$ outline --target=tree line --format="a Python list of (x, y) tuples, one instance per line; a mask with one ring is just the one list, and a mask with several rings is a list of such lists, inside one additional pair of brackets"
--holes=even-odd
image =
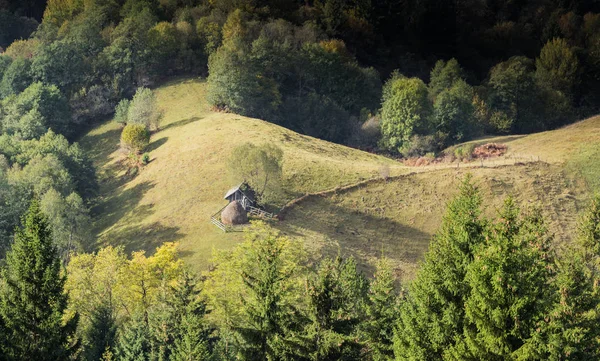
[[(48, 88), (43, 95), (60, 102), (61, 114), (33, 114), (18, 121), (7, 120), (6, 131), (32, 137), (45, 127), (66, 135), (74, 134), (82, 125), (112, 113), (118, 102), (132, 97), (138, 88), (151, 86), (170, 76), (208, 74), (209, 100), (214, 107), (265, 119), (304, 133), (329, 140), (371, 147), (378, 145), (388, 151), (409, 153), (415, 144), (429, 143), (435, 149), (483, 133), (521, 133), (551, 129), (598, 111), (600, 78), (600, 11), (596, 1), (528, 1), (385, 0), (372, 2), (336, 0), (296, 2), (282, 1), (119, 0), (49, 0), (41, 18), (39, 14), (44, 1), (27, 2), (19, 6), (0, 3), (2, 14), (16, 18), (0, 29), (0, 44), (5, 50), (0, 57), (0, 98), (17, 96), (35, 83)], [(423, 106), (401, 112), (389, 112), (392, 95), (405, 107)], [(417, 78), (431, 86), (426, 102), (420, 85), (415, 84)], [(369, 125), (382, 130), (381, 139), (369, 138)], [(404, 99), (399, 90), (419, 93)], [(370, 118), (380, 119), (381, 125), (367, 122)], [(410, 84), (400, 80), (401, 75), (414, 81)], [(389, 84), (382, 89), (384, 79)]]
[(352, 257), (325, 257), (319, 260), (309, 257), (300, 240), (291, 239), (263, 223), (254, 223), (246, 233), (246, 240), (232, 249), (215, 252), (210, 269), (200, 276), (193, 274), (178, 256), (176, 243), (165, 243), (150, 257), (142, 251), (126, 255), (122, 248), (106, 247), (94, 253), (73, 254), (66, 268), (62, 268), (51, 227), (36, 199), (23, 219), (0, 275), (0, 358), (10, 360), (405, 360), (591, 360), (600, 357), (598, 269), (600, 233), (600, 197), (594, 197), (581, 216), (576, 241), (558, 250), (538, 208), (522, 209), (509, 197), (493, 219), (482, 216), (483, 198), (469, 176), (463, 181), (458, 195), (448, 204), (447, 211), (414, 280), (400, 286), (391, 263), (384, 258), (376, 261), (374, 274), (367, 278)]

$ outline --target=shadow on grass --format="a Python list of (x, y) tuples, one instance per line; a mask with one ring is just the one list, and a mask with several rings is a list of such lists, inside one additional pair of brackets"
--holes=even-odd
[(168, 141), (168, 137), (163, 137), (161, 138), (156, 140), (149, 144), (147, 148), (146, 147), (146, 152), (151, 152), (157, 149)]
[(110, 245), (115, 246), (123, 246), (127, 253), (143, 250), (152, 255), (156, 248), (165, 242), (177, 241), (183, 237), (178, 228), (165, 226), (158, 222), (148, 223), (142, 221), (154, 213), (154, 204), (139, 204), (146, 192), (153, 188), (154, 184), (150, 182), (143, 182), (129, 189), (124, 190), (111, 197), (105, 199), (92, 209), (94, 215), (102, 214), (102, 218), (96, 218), (95, 230), (99, 237), (98, 246)]
[(161, 131), (167, 130), (167, 129), (180, 127), (194, 122), (203, 119), (200, 117), (191, 117), (191, 118), (179, 120), (180, 121), (173, 122), (169, 124), (162, 128), (161, 127)]
[(404, 262), (414, 264), (421, 260), (428, 248), (431, 235), (418, 229), (375, 214), (369, 214), (360, 210), (354, 210), (338, 206), (329, 199), (322, 198), (306, 202), (291, 211), (283, 222), (274, 226), (291, 235), (302, 237), (306, 236), (293, 231), (296, 226), (322, 235), (324, 241), (317, 256), (354, 256), (367, 274), (372, 274), (374, 270), (369, 261), (384, 256), (398, 262)]
[[(143, 182), (131, 188), (123, 190), (118, 190), (112, 195), (105, 198), (99, 199), (97, 204), (91, 209), (91, 213), (96, 221), (94, 229), (96, 234), (100, 234), (121, 220), (136, 208), (146, 192), (153, 188), (154, 184), (150, 182)], [(136, 218), (140, 219), (152, 213), (151, 208), (145, 209), (136, 209)]]
[(110, 162), (110, 154), (117, 150), (118, 150), (121, 131), (119, 127), (118, 129), (112, 129), (103, 133), (95, 135), (88, 135), (81, 144), (88, 156), (94, 163), (97, 168), (103, 167), (106, 163)]
[(112, 229), (101, 237), (101, 244), (109, 244), (113, 246), (123, 246), (127, 254), (137, 251), (146, 251), (147, 255), (151, 255), (155, 253), (156, 248), (160, 246), (165, 242), (172, 242), (181, 239), (184, 235), (180, 233), (178, 227), (171, 227), (165, 226), (157, 222), (149, 224), (138, 224), (132, 225), (128, 223), (126, 225)]

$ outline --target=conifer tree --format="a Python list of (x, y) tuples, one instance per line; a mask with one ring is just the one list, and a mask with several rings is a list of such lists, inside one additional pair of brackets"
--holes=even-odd
[(298, 350), (297, 342), (292, 335), (300, 330), (299, 313), (294, 304), (290, 303), (288, 296), (291, 280), (294, 275), (295, 267), (288, 267), (285, 257), (287, 239), (283, 237), (276, 231), (265, 226), (256, 225), (253, 233), (249, 233), (249, 239), (254, 243), (247, 256), (248, 262), (244, 262), (241, 271), (246, 296), (242, 300), (242, 311), (244, 323), (233, 327), (242, 341), (240, 345), (241, 359), (246, 360), (265, 360), (272, 361), (293, 358)]
[(317, 273), (308, 282), (308, 315), (312, 322), (306, 327), (306, 336), (310, 357), (314, 360), (353, 360), (359, 358), (362, 346), (358, 340), (357, 327), (361, 320), (361, 312), (363, 305), (366, 282), (362, 274), (358, 273), (354, 259), (343, 260), (339, 257), (334, 260), (327, 258), (321, 261)]
[(16, 232), (13, 245), (6, 258), (6, 266), (2, 271), (3, 287), (0, 287), (0, 317), (5, 325), (2, 347), (7, 360), (67, 360), (76, 346), (73, 336), (77, 325), (77, 316), (73, 317), (65, 322), (63, 318), (68, 300), (64, 290), (65, 277), (62, 273), (60, 263), (48, 223), (41, 211), (38, 201), (34, 200), (22, 221), (23, 225)]
[(115, 345), (117, 327), (114, 318), (112, 309), (108, 305), (102, 304), (92, 311), (90, 319), (90, 324), (86, 331), (85, 340), (88, 340), (89, 344), (85, 346), (85, 350), (84, 354), (86, 360), (101, 360), (107, 350), (113, 350)]
[(540, 332), (527, 346), (527, 351), (540, 359), (549, 360), (590, 360), (600, 358), (600, 329), (598, 325), (600, 321), (598, 310), (600, 303), (600, 294), (597, 288), (597, 261), (600, 254), (600, 196), (596, 196), (581, 218), (578, 229), (578, 243), (572, 247), (557, 261), (558, 271), (553, 283), (557, 293), (554, 306)]
[(509, 198), (505, 203), (498, 220), (487, 234), (487, 241), (475, 254), (475, 259), (468, 267), (465, 279), (471, 290), (465, 302), (465, 310), (466, 318), (464, 335), (453, 350), (450, 359), (463, 360), (467, 359), (486, 360), (509, 360), (529, 357), (526, 347), (522, 347), (537, 333), (537, 329), (552, 307), (553, 298), (556, 293), (550, 280), (553, 275), (554, 256), (551, 247), (551, 239), (540, 211), (535, 209), (523, 217), (513, 200)]
[(373, 279), (370, 284), (365, 310), (365, 320), (361, 324), (361, 330), (364, 337), (368, 350), (368, 358), (376, 361), (389, 360), (393, 358), (393, 336), (394, 326), (398, 313), (398, 297), (394, 283), (395, 283), (392, 266), (389, 260), (384, 258), (377, 262), (377, 268)]
[(171, 361), (194, 361), (207, 360), (210, 356), (209, 346), (210, 329), (206, 324), (203, 317), (206, 313), (206, 304), (200, 297), (200, 291), (198, 288), (196, 280), (191, 274), (185, 272), (181, 284), (175, 289), (172, 304), (176, 316), (177, 324), (179, 324), (172, 349), (171, 356)]
[(149, 361), (151, 358), (151, 353), (150, 336), (147, 324), (144, 320), (143, 315), (137, 315), (122, 328), (118, 339), (117, 358), (120, 361)]
[(469, 286), (464, 281), (467, 268), (473, 260), (473, 252), (484, 240), (483, 232), (486, 226), (485, 221), (481, 219), (481, 197), (470, 176), (467, 176), (461, 185), (459, 195), (449, 203), (440, 231), (435, 236), (419, 272), (409, 291), (407, 302), (402, 304), (399, 321), (394, 341), (394, 352), (397, 358), (409, 360), (441, 360), (445, 351), (454, 346), (457, 336), (462, 334), (464, 319), (464, 302), (470, 291)]

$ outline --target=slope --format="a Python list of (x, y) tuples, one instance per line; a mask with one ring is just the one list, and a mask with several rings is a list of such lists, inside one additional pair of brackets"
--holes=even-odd
[(315, 191), (376, 176), (382, 164), (389, 164), (392, 174), (398, 174), (405, 171), (405, 167), (389, 159), (301, 135), (270, 123), (233, 114), (211, 112), (204, 99), (205, 85), (201, 80), (182, 80), (169, 83), (156, 90), (158, 100), (165, 113), (161, 130), (152, 135), (149, 151), (151, 162), (135, 177), (128, 176), (121, 162), (124, 156), (119, 150), (120, 126), (110, 120), (86, 134), (79, 142), (92, 158), (97, 169), (100, 183), (100, 196), (92, 211), (95, 220), (94, 229), (100, 244), (123, 245), (128, 251), (142, 249), (150, 251), (163, 242), (178, 240), (188, 261), (200, 268), (204, 268), (213, 248), (228, 248), (243, 237), (238, 233), (224, 233), (209, 222), (210, 216), (224, 205), (223, 195), (234, 183), (227, 174), (226, 161), (234, 146), (247, 142), (259, 144), (268, 142), (280, 146), (284, 151), (284, 175), (289, 193), (296, 194)]
[(292, 208), (284, 221), (274, 225), (292, 237), (301, 237), (315, 256), (342, 254), (351, 254), (357, 257), (368, 272), (371, 261), (382, 254), (395, 260), (400, 278), (410, 279), (442, 217), (446, 202), (455, 194), (458, 184), (466, 172), (472, 173), (482, 190), (487, 203), (486, 213), (493, 214), (506, 195), (511, 195), (524, 204), (538, 204), (546, 215), (559, 243), (568, 241), (576, 223), (576, 214), (593, 188), (600, 170), (598, 146), (600, 139), (600, 116), (559, 130), (527, 136), (498, 137), (492, 140), (506, 144), (510, 147), (506, 156), (482, 163), (450, 164), (411, 168), (389, 159), (299, 134), (270, 123), (233, 114), (219, 113), (210, 110), (204, 99), (205, 85), (201, 80), (178, 80), (156, 89), (159, 102), (165, 113), (162, 129), (153, 134), (150, 147), (151, 162), (135, 177), (128, 176), (120, 161), (124, 156), (118, 151), (120, 126), (109, 121), (94, 129), (80, 140), (95, 162), (101, 184), (100, 196), (93, 210), (95, 221), (94, 229), (100, 244), (124, 245), (127, 250), (152, 250), (161, 242), (178, 240), (187, 261), (199, 270), (207, 268), (212, 249), (230, 247), (244, 237), (239, 233), (224, 233), (209, 222), (209, 216), (224, 205), (223, 193), (235, 183), (227, 175), (226, 160), (234, 146), (246, 142), (276, 144), (284, 150), (284, 178), (290, 197), (323, 190), (378, 177), (383, 164), (390, 168), (389, 181), (368, 183), (347, 191), (330, 193), (326, 196), (311, 197)]

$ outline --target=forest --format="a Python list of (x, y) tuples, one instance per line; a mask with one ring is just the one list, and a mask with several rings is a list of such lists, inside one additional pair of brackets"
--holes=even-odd
[(92, 160), (76, 143), (87, 129), (111, 117), (124, 126), (121, 141), (135, 164), (150, 162), (144, 151), (163, 117), (151, 89), (172, 79), (191, 77), (207, 79), (207, 99), (213, 110), (259, 118), (306, 135), (397, 158), (433, 157), (450, 146), (484, 136), (531, 133), (555, 129), (600, 112), (600, 2), (592, 0), (317, 0), (299, 1), (219, 0), (0, 0), (0, 356), (0, 360), (467, 360), (588, 360), (600, 358), (599, 285), (600, 198), (592, 199), (581, 220), (575, 244), (557, 250), (542, 214), (534, 208), (521, 210), (510, 197), (496, 218), (484, 217), (480, 211), (485, 202), (473, 181), (465, 178), (459, 195), (452, 202), (413, 283), (401, 285), (383, 254), (372, 276), (364, 274), (351, 256), (310, 258), (300, 243), (261, 223), (254, 224), (243, 242), (230, 251), (215, 252), (209, 271), (196, 275), (180, 258), (177, 242), (167, 242), (151, 254), (98, 244), (90, 231), (99, 184)]

